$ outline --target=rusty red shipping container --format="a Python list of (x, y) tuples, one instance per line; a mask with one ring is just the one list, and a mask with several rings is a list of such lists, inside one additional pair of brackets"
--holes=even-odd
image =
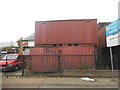
[(58, 65), (57, 56), (32, 56), (32, 64), (31, 62), (32, 66), (32, 72), (56, 72), (57, 70)]
[[(67, 47), (69, 46), (59, 47), (38, 47), (40, 48), (36, 47), (31, 49), (31, 53), (29, 54), (34, 55), (38, 55), (36, 56), (32, 56), (32, 71), (35, 72), (54, 72), (58, 71), (59, 67), (58, 62), (58, 56), (44, 56), (45, 55), (58, 55), (58, 50), (62, 50), (61, 55), (70, 55), (68, 56), (61, 56), (60, 63), (61, 70), (80, 70), (82, 65), (83, 64), (87, 65), (89, 68), (94, 69), (95, 69), (95, 60), (94, 62), (95, 57), (94, 56), (90, 56), (90, 55), (94, 55), (95, 54), (94, 51), (95, 50), (94, 46), (86, 45), (83, 45), (79, 46), (71, 46)], [(75, 55), (89, 55), (87, 56), (73, 56)], [(43, 56), (39, 56), (39, 55), (43, 55)]]
[(31, 55), (58, 55), (58, 50), (59, 50), (62, 52), (59, 54), (64, 55), (94, 55), (95, 49), (95, 47), (94, 46), (86, 45), (82, 45), (78, 46), (66, 46), (62, 47), (64, 46), (60, 47), (39, 47), (31, 48), (30, 52), (31, 50)]
[[(88, 68), (85, 69), (95, 69), (95, 64), (94, 57), (92, 56), (61, 56), (60, 63), (60, 68), (62, 71), (65, 70), (84, 70), (84, 67), (83, 69), (82, 65), (86, 65)], [(32, 56), (32, 72), (58, 72), (59, 69), (58, 58), (57, 56)]]
[(78, 43), (76, 44), (85, 43), (91, 43), (96, 45), (98, 43), (97, 34), (97, 19), (82, 19), (80, 20), (64, 20), (48, 21), (36, 21), (35, 24), (35, 46), (43, 45), (48, 44), (71, 44)]
[[(84, 65), (88, 67), (87, 69), (95, 69), (95, 62), (94, 59), (95, 59), (94, 56), (61, 56), (61, 67), (63, 70), (85, 70), (85, 68), (81, 66)], [(84, 68), (84, 69), (83, 68)]]

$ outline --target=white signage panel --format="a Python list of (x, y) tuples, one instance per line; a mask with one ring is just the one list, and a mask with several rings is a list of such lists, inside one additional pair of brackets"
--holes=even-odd
[(119, 45), (118, 38), (118, 33), (116, 33), (116, 34), (108, 36), (107, 39), (107, 47), (110, 47)]
[(34, 47), (34, 41), (28, 41), (28, 46), (33, 47)]
[(29, 55), (30, 54), (30, 50), (28, 49), (24, 51), (23, 50), (23, 55)]

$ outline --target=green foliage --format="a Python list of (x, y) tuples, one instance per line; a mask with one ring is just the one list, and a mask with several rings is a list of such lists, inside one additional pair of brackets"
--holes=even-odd
[(19, 47), (20, 47), (20, 43), (23, 38), (22, 37), (16, 41)]
[(8, 51), (13, 48), (17, 48), (19, 47), (11, 46), (5, 46), (7, 47), (3, 47), (2, 50), (3, 51)]
[(87, 70), (91, 69), (90, 65), (89, 67), (85, 62), (80, 62), (80, 66), (79, 69), (82, 70)]

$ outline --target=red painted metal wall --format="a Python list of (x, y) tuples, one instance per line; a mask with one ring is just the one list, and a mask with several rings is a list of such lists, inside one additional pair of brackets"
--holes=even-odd
[[(82, 46), (71, 46), (67, 47), (69, 46), (59, 47), (46, 47), (40, 48), (36, 47), (31, 49), (31, 53), (29, 54), (34, 55), (38, 55), (36, 56), (32, 56), (32, 71), (35, 72), (54, 72), (58, 71), (59, 67), (58, 62), (58, 56), (44, 56), (45, 55), (58, 55), (58, 50), (59, 50), (63, 51), (59, 54), (64, 55), (70, 55), (68, 56), (60, 56), (60, 66), (61, 70), (78, 70), (82, 69), (81, 66), (83, 64), (88, 66), (89, 68), (94, 69), (95, 69), (95, 61), (94, 63), (95, 58), (94, 56), (90, 56), (90, 55), (94, 55), (94, 48), (95, 50), (94, 46), (84, 45), (80, 45)], [(87, 56), (73, 56), (75, 55), (89, 55)], [(39, 55), (43, 55), (43, 56), (39, 56)]]
[(31, 48), (30, 52), (31, 50), (31, 55), (58, 55), (58, 50), (63, 51), (59, 54), (64, 55), (94, 55), (94, 46), (84, 45), (80, 45), (82, 46), (71, 46), (57, 47), (41, 47), (37, 48), (39, 47)]
[(32, 56), (32, 63), (31, 61), (32, 65), (32, 71), (35, 72), (54, 72), (58, 71), (57, 68), (58, 70), (58, 65), (57, 56)]
[(81, 20), (69, 20), (53, 21), (37, 21), (35, 24), (35, 46), (38, 46), (42, 44), (64, 44), (79, 43), (77, 44), (82, 43), (91, 43), (96, 44), (98, 43), (97, 36), (97, 20), (95, 19), (85, 19)]
[(66, 70), (84, 70), (89, 69), (92, 70), (90, 69), (95, 69), (95, 60), (94, 62), (95, 57), (93, 56), (61, 56), (61, 69)]

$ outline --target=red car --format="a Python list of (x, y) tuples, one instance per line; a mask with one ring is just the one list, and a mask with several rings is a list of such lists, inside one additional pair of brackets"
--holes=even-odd
[(5, 71), (17, 70), (21, 68), (22, 68), (22, 58), (20, 54), (6, 54), (2, 59), (1, 61), (0, 59), (0, 70), (4, 71), (7, 70)]

